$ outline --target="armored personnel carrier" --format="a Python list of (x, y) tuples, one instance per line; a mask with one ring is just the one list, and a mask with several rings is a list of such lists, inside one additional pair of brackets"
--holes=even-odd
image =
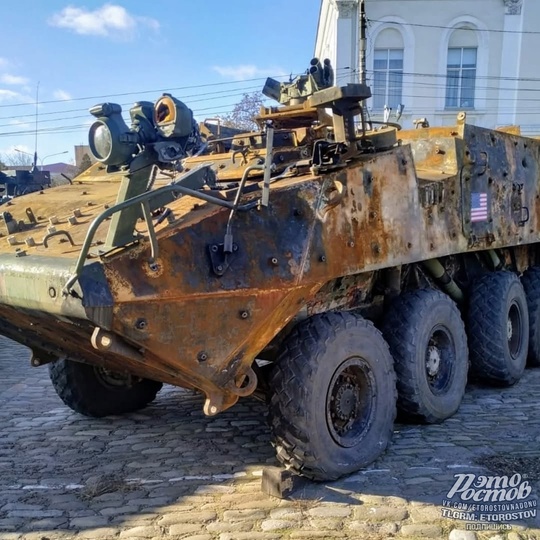
[(0, 332), (32, 348), (32, 366), (48, 365), (56, 392), (69, 407), (85, 415), (102, 416), (136, 410), (151, 402), (163, 383), (199, 390), (205, 396), (204, 413), (213, 416), (233, 406), (241, 398), (252, 395), (268, 400), (270, 426), (279, 461), (295, 471), (315, 480), (335, 479), (375, 461), (390, 442), (396, 411), (418, 422), (440, 422), (453, 415), (460, 405), (469, 375), (493, 384), (510, 385), (520, 379), (526, 364), (540, 365), (540, 193), (538, 184), (540, 141), (469, 125), (461, 113), (454, 126), (401, 131), (394, 125), (375, 125), (367, 120), (363, 103), (371, 94), (366, 85), (333, 86), (331, 65), (314, 59), (308, 72), (285, 84), (269, 79), (263, 91), (282, 105), (261, 110), (259, 131), (222, 137), (200, 132), (187, 105), (167, 94), (154, 103), (138, 102), (130, 111), (131, 127), (123, 121), (120, 105), (105, 103), (90, 109), (96, 119), (90, 130), (90, 147), (106, 175), (81, 177), (72, 184), (13, 199), (0, 252)]

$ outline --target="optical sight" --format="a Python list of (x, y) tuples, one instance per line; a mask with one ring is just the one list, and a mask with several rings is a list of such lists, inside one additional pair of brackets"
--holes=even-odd
[(112, 168), (129, 165), (136, 156), (145, 151), (154, 152), (156, 162), (166, 166), (184, 157), (200, 143), (198, 128), (194, 121), (192, 112), (184, 103), (168, 94), (163, 94), (155, 104), (145, 101), (136, 103), (130, 110), (131, 128), (127, 125), (122, 116), (122, 107), (115, 103), (102, 103), (91, 108), (90, 112), (96, 119), (89, 131), (89, 144), (91, 152), (96, 160)]

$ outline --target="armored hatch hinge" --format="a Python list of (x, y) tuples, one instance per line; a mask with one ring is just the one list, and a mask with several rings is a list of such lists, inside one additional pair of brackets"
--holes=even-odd
[(438, 205), (442, 203), (444, 195), (444, 187), (442, 182), (430, 182), (420, 184), (419, 189), (419, 196), (422, 207), (426, 208), (430, 206)]

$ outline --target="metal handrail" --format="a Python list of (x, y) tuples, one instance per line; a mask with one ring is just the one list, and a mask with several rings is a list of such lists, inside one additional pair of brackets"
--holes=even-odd
[[(105, 210), (93, 220), (88, 230), (84, 241), (73, 273), (66, 283), (62, 291), (64, 295), (68, 295), (81, 274), (82, 270), (95, 235), (101, 223), (114, 214), (125, 209), (137, 204), (141, 204), (146, 223), (147, 223), (151, 246), (151, 254), (154, 263), (158, 252), (157, 241), (153, 224), (151, 220), (149, 201), (165, 193), (172, 192), (176, 192), (206, 201), (232, 210), (236, 205), (232, 202), (221, 199), (183, 186), (177, 183), (175, 183), (141, 194), (130, 199), (117, 204)], [(254, 207), (255, 203), (247, 203), (247, 204), (235, 207), (238, 211), (247, 210)], [(190, 174), (197, 172), (199, 168), (190, 171)]]

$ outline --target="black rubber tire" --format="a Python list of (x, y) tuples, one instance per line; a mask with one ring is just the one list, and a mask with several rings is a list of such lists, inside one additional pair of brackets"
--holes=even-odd
[(440, 291), (433, 289), (423, 289), (408, 292), (397, 298), (386, 314), (383, 329), (383, 334), (388, 343), (393, 357), (397, 376), (398, 404), (400, 415), (410, 420), (428, 423), (439, 423), (452, 416), (458, 409), (464, 396), (469, 366), (466, 330), (459, 311), (454, 301)]
[(66, 359), (59, 359), (49, 365), (49, 374), (54, 387), (58, 395), (66, 405), (75, 411), (86, 416), (97, 417), (127, 413), (143, 408), (155, 399), (157, 392), (162, 388), (162, 383), (146, 379), (132, 378), (131, 385), (109, 384), (100, 374), (100, 368)]
[(270, 377), (271, 398), (269, 419), (278, 460), (288, 468), (311, 479), (319, 481), (333, 480), (357, 470), (371, 463), (382, 454), (391, 440), (396, 412), (396, 398), (395, 377), (391, 355), (382, 335), (371, 323), (354, 314), (346, 312), (336, 312), (314, 316), (296, 326), (284, 342)]
[(528, 365), (531, 367), (540, 367), (540, 267), (531, 267), (523, 273), (521, 280), (526, 296), (528, 308), (529, 322), (529, 334)]
[(469, 297), (468, 330), (472, 374), (476, 378), (494, 384), (508, 386), (517, 382), (523, 374), (527, 360), (529, 336), (529, 322), (527, 302), (524, 289), (518, 277), (511, 272), (499, 271), (484, 275), (472, 286)]

